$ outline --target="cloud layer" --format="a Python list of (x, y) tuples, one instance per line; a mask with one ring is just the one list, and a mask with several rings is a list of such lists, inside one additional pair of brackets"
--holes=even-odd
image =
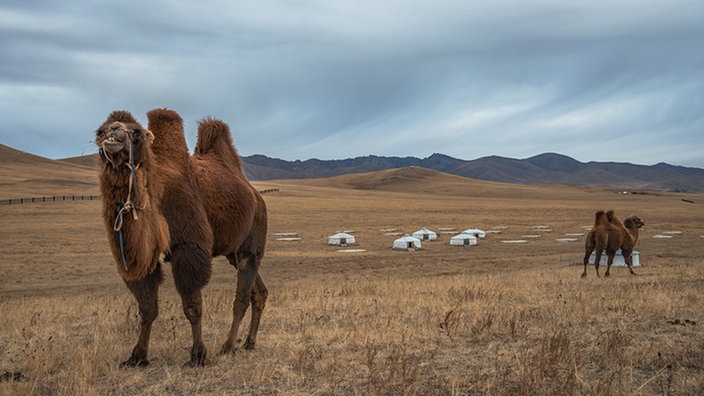
[(198, 119), (209, 114), (230, 123), (238, 149), (245, 155), (259, 153), (286, 159), (343, 158), (369, 154), (426, 156), (438, 152), (465, 159), (494, 155), (522, 158), (545, 152), (559, 152), (583, 161), (619, 161), (649, 164), (660, 162), (704, 168), (704, 10), (704, 4), (697, 1), (594, 1), (586, 3), (541, 0), (484, 2), (466, 1), (284, 1), (236, 2), (125, 1), (5, 2), (0, 8), (0, 142), (27, 151), (57, 159), (96, 151), (90, 143), (92, 132), (112, 109), (127, 109), (145, 123), (145, 112), (156, 107), (171, 107), (183, 115), (191, 145)]

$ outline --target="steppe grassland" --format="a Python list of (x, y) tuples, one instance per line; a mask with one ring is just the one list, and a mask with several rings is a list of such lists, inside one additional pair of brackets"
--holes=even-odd
[[(0, 208), (1, 270), (7, 275), (1, 283), (0, 370), (23, 374), (23, 380), (0, 382), (2, 394), (207, 394), (669, 394), (698, 394), (704, 383), (704, 352), (702, 312), (704, 217), (701, 206), (682, 203), (679, 195), (623, 196), (601, 189), (528, 187), (524, 194), (483, 198), (465, 194), (441, 195), (326, 188), (284, 182), (257, 184), (262, 189), (276, 186), (282, 191), (265, 196), (270, 212), (270, 232), (299, 232), (302, 242), (278, 242), (272, 236), (262, 272), (271, 292), (256, 350), (225, 357), (213, 354), (206, 369), (183, 368), (190, 345), (190, 331), (169, 278), (162, 287), (160, 316), (152, 333), (151, 367), (141, 370), (120, 370), (116, 364), (127, 356), (136, 338), (138, 314), (133, 300), (119, 280), (107, 251), (98, 202), (35, 204)], [(614, 208), (621, 215), (637, 213), (648, 222), (639, 244), (643, 266), (635, 278), (617, 267), (611, 279), (597, 279), (590, 265), (587, 279), (579, 279), (583, 242), (558, 244), (554, 239), (590, 223), (595, 209)], [(470, 248), (450, 248), (447, 235), (414, 253), (390, 251), (392, 238), (380, 232), (391, 227), (409, 233), (423, 226), (467, 228), (472, 225), (487, 229), (497, 226), (510, 227)], [(211, 353), (217, 350), (230, 323), (234, 273), (225, 260), (217, 258), (212, 282), (205, 290), (204, 332)], [(344, 254), (325, 244), (325, 237), (339, 229), (354, 229), (364, 253)], [(502, 245), (501, 240), (520, 238), (538, 224), (552, 227), (552, 232), (521, 246)], [(669, 240), (652, 239), (652, 235), (669, 229), (683, 232)], [(686, 196), (700, 203), (704, 196)]]

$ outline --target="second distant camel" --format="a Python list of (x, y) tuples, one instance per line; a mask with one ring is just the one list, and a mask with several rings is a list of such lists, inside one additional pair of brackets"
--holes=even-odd
[(593, 227), (587, 235), (585, 243), (585, 255), (583, 260), (584, 270), (581, 276), (586, 277), (588, 264), (591, 253), (595, 250), (595, 268), (597, 276), (599, 276), (599, 269), (602, 252), (605, 252), (607, 256), (607, 268), (605, 276), (610, 276), (610, 269), (614, 259), (616, 252), (620, 249), (625, 262), (628, 267), (631, 274), (635, 275), (632, 266), (632, 252), (638, 240), (639, 234), (639, 230), (646, 223), (637, 216), (633, 215), (628, 217), (622, 222), (615, 214), (613, 210), (606, 212), (600, 210), (595, 213), (595, 222)]

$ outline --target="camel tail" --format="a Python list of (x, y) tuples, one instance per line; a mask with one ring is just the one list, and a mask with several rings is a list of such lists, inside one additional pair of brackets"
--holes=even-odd
[(199, 122), (197, 142), (194, 152), (197, 155), (214, 154), (227, 161), (234, 164), (238, 169), (242, 170), (241, 160), (233, 144), (229, 126), (223, 121), (215, 118), (207, 117)]

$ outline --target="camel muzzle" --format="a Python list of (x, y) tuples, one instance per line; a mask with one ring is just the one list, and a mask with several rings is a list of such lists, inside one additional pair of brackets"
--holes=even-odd
[(103, 141), (102, 142), (102, 148), (107, 152), (113, 154), (117, 153), (122, 150), (126, 147), (126, 141), (129, 137), (125, 131), (121, 129), (111, 130), (107, 132)]

